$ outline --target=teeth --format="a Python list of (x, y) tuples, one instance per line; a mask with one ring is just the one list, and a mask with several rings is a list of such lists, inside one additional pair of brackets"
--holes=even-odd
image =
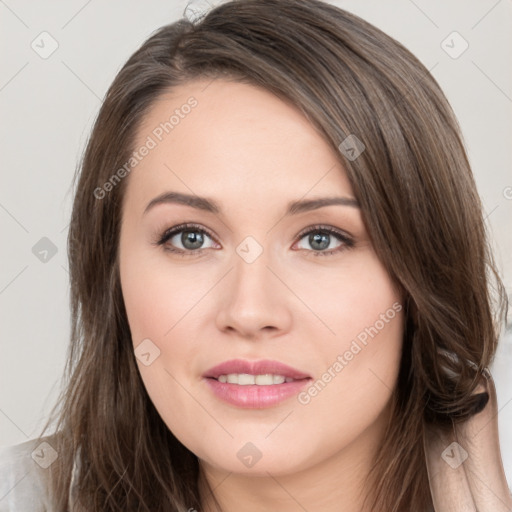
[(228, 374), (226, 375), (220, 375), (217, 380), (222, 383), (228, 383), (242, 385), (266, 385), (281, 384), (285, 382), (291, 382), (295, 379), (280, 375), (268, 374), (259, 375), (243, 374)]

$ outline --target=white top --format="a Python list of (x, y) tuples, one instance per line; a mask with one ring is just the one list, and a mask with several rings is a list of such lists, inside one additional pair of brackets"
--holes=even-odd
[[(50, 467), (56, 459), (58, 455), (52, 445), (56, 446), (53, 440), (54, 436), (46, 436), (46, 437), (34, 439), (18, 444), (4, 447), (0, 447), (0, 512), (57, 512), (49, 497), (48, 478)], [(72, 477), (71, 488), (73, 487), (74, 478)]]

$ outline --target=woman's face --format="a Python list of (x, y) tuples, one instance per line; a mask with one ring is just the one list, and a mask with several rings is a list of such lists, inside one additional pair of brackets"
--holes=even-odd
[[(137, 135), (137, 162), (127, 179), (120, 242), (120, 269), (122, 289), (138, 366), (149, 396), (167, 426), (180, 441), (200, 458), (205, 467), (240, 473), (285, 475), (329, 461), (362, 459), (380, 442), (398, 372), (402, 343), (403, 313), (399, 294), (372, 248), (359, 207), (338, 156), (299, 111), (261, 88), (220, 80), (196, 81), (173, 89), (154, 103)], [(315, 201), (326, 198), (338, 200), (328, 206)], [(168, 231), (185, 223), (194, 225), (173, 232)]]

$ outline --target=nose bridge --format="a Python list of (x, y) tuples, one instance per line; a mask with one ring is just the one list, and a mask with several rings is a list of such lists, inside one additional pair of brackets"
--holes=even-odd
[(224, 329), (230, 327), (246, 335), (253, 335), (261, 329), (271, 327), (281, 330), (286, 329), (290, 318), (289, 312), (282, 294), (278, 288), (283, 286), (268, 267), (272, 267), (272, 263), (269, 258), (271, 251), (253, 237), (247, 237), (235, 248), (236, 254), (233, 254), (233, 269), (228, 280), (229, 284), (225, 289), (225, 295), (220, 302), (221, 306), (218, 315), (219, 328)]
[(262, 240), (262, 242), (258, 241), (254, 236), (248, 235), (239, 243), (235, 250), (236, 253), (243, 262), (247, 265), (252, 265), (259, 260), (261, 265), (261, 260), (268, 260), (268, 247), (265, 251)]
[[(252, 298), (266, 303), (270, 298), (269, 293), (276, 283), (272, 282), (273, 275), (268, 268), (271, 264), (269, 257), (270, 252), (267, 246), (266, 248), (252, 236), (248, 236), (235, 248), (236, 254), (233, 259), (234, 269), (232, 287), (233, 297), (242, 298), (250, 302)], [(265, 306), (262, 302), (261, 306)]]

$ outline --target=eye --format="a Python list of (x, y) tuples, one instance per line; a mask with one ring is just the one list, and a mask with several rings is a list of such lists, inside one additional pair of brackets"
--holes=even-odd
[(157, 241), (156, 245), (163, 246), (165, 250), (181, 256), (187, 256), (200, 254), (204, 249), (213, 247), (213, 245), (203, 247), (206, 238), (212, 240), (212, 235), (205, 229), (195, 224), (188, 223), (172, 227), (164, 232)]
[[(201, 254), (204, 249), (215, 248), (212, 234), (204, 228), (196, 224), (186, 223), (167, 229), (154, 244), (159, 246), (163, 246), (165, 251), (171, 252), (181, 256), (195, 256)], [(349, 235), (335, 228), (328, 226), (317, 225), (306, 229), (298, 235), (299, 240), (295, 245), (299, 245), (304, 238), (313, 250), (307, 250), (315, 256), (327, 256), (350, 248), (354, 246), (354, 241)], [(210, 245), (206, 246), (203, 245), (206, 239), (211, 240)], [(298, 249), (306, 249), (299, 246)], [(333, 243), (336, 244), (333, 248)]]
[[(314, 226), (299, 234), (300, 239), (299, 244), (304, 239), (313, 249), (312, 254), (315, 256), (325, 256), (340, 252), (354, 246), (354, 241), (350, 236), (341, 231), (330, 226)], [(297, 247), (300, 249), (304, 249), (304, 247)], [(324, 250), (329, 248), (331, 250)], [(333, 245), (333, 243), (338, 245)]]

